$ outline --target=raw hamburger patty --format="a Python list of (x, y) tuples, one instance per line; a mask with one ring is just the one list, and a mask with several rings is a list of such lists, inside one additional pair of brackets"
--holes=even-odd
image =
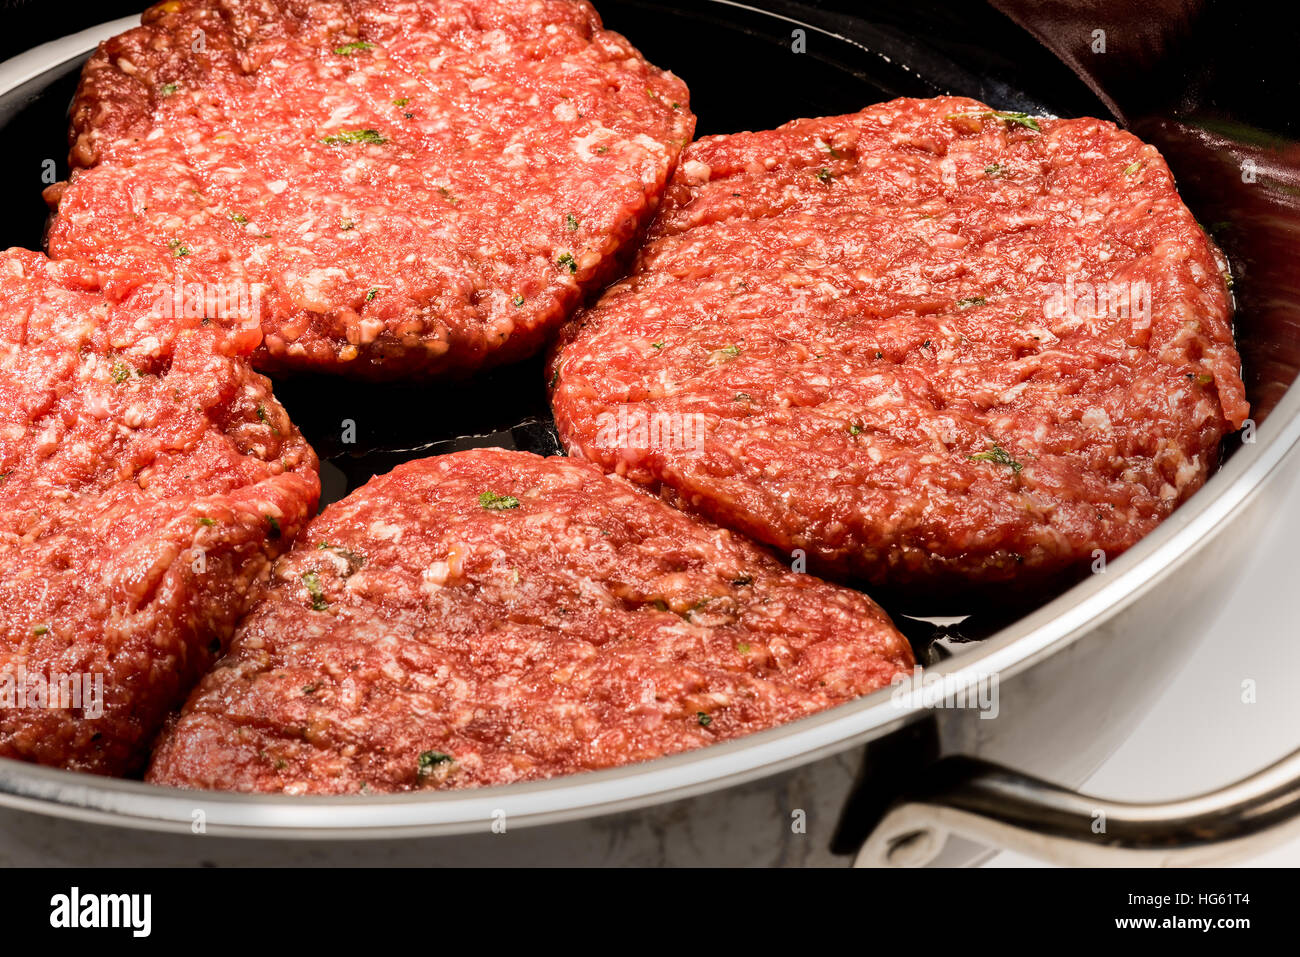
[(243, 361), (223, 354), (233, 343), (206, 330), (142, 336), (133, 329), (142, 300), (101, 295), (87, 271), (24, 251), (0, 252), (0, 756), (112, 775), (142, 770), (160, 723), (224, 648), (245, 605), (244, 592), (314, 513), (319, 492), (315, 457), (272, 396), (269, 384)]
[(634, 272), (567, 328), (551, 370), (555, 416), (570, 450), (637, 482), (661, 486), (677, 503), (783, 550), (805, 549), (814, 568), (904, 590), (1033, 583), (1071, 573), (1100, 549), (1112, 557), (1135, 543), (1203, 483), (1224, 434), (1249, 414), (1232, 334), (1223, 260), (1177, 195), (1170, 172), (1156, 150), (1106, 122), (998, 116), (971, 99), (889, 101), (850, 116), (796, 121), (773, 131), (706, 138), (689, 147)]
[(881, 687), (913, 665), (910, 649), (882, 611), (863, 595), (785, 570), (754, 544), (681, 513), (585, 463), (485, 448), (406, 463), (325, 510), (275, 568), (269, 591), (241, 626), (229, 655), (203, 681), (155, 754), (148, 781), (195, 788), (338, 793), (491, 785), (618, 765), (689, 749), (789, 721)]
[(172, 0), (144, 13), (144, 25), (105, 42), (87, 64), (73, 109), (70, 183), (51, 186), (46, 197), (58, 211), (47, 238), (50, 255), (198, 282), (247, 282), (261, 286), (264, 345), (255, 360), (266, 369), (319, 370), (375, 378), (465, 371), (531, 354), (579, 303), (584, 291), (604, 284), (653, 211), (694, 123), (682, 82), (648, 64), (625, 39), (604, 29), (590, 4), (566, 0)]

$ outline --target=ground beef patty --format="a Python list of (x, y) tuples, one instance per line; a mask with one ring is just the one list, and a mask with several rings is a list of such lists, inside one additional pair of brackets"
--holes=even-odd
[(749, 541), (690, 517), (586, 463), (485, 448), (406, 463), (325, 510), (274, 569), (271, 589), (241, 626), (228, 657), (206, 677), (155, 754), (148, 781), (196, 788), (335, 793), (482, 786), (613, 766), (689, 749), (789, 721), (886, 685), (913, 664), (910, 649), (882, 611), (863, 595), (786, 570)]
[(373, 378), (463, 371), (528, 355), (578, 305), (585, 290), (602, 286), (653, 211), (694, 124), (683, 83), (648, 64), (624, 38), (604, 29), (590, 4), (563, 0), (171, 0), (145, 12), (144, 25), (105, 42), (87, 64), (72, 112), (72, 180), (46, 191), (57, 212), (47, 239), (50, 255), (187, 281), (256, 283), (261, 291), (264, 344), (255, 361), (264, 368), (342, 372)]
[(134, 328), (142, 301), (100, 294), (93, 275), (72, 264), (49, 263), (37, 254), (13, 250), (0, 254), (0, 756), (118, 776), (142, 769), (158, 727), (225, 646), (246, 603), (244, 593), (314, 513), (319, 491), (315, 457), (272, 396), (269, 384), (242, 360), (223, 355), (232, 343), (204, 329), (140, 335)]
[(894, 100), (849, 116), (797, 121), (773, 131), (706, 138), (691, 145), (633, 273), (569, 326), (550, 370), (556, 419), (570, 450), (638, 482), (661, 486), (678, 503), (784, 550), (804, 549), (816, 569), (907, 589), (1037, 583), (1078, 568), (1099, 548), (1112, 557), (1132, 545), (1203, 483), (1223, 435), (1248, 415), (1231, 328), (1225, 263), (1178, 196), (1158, 151), (1100, 119), (1042, 120), (994, 112), (969, 99)]

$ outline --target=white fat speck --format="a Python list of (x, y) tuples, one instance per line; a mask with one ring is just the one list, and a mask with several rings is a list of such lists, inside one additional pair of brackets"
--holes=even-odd
[(353, 103), (345, 103), (333, 109), (323, 125), (326, 127), (332, 127), (342, 123), (355, 112), (357, 106)]
[(445, 561), (438, 561), (430, 564), (422, 573), (422, 591), (430, 593), (444, 586), (450, 575), (450, 564)]
[(101, 390), (87, 391), (84, 401), (85, 412), (97, 420), (103, 420), (111, 414), (111, 404), (107, 395)]
[(337, 267), (313, 269), (298, 279), (295, 299), (310, 308), (322, 311), (328, 308), (330, 298), (326, 291), (327, 284), (334, 280), (345, 279), (347, 274), (343, 269)]
[(139, 340), (131, 349), (132, 355), (155, 356), (161, 354), (162, 346), (160, 341), (156, 336), (148, 335)]
[(53, 451), (59, 445), (59, 430), (53, 425), (49, 425), (37, 438), (35, 444), (35, 449), (38, 454), (45, 455)]
[(1093, 407), (1083, 413), (1080, 420), (1082, 424), (1090, 428), (1102, 430), (1106, 432), (1110, 432), (1112, 427), (1112, 423), (1107, 413), (1102, 409)]
[(338, 574), (343, 575), (347, 573), (349, 565), (346, 559), (336, 553), (329, 548), (318, 550), (318, 554), (324, 557), (331, 562)]
[(711, 173), (711, 167), (704, 163), (694, 160), (689, 160), (681, 166), (683, 174), (688, 181), (695, 184), (705, 183), (709, 180)]
[(268, 183), (266, 188), (272, 193), (278, 195), (286, 189), (288, 185), (287, 181), (283, 180), (277, 180)]
[(133, 404), (126, 409), (123, 418), (124, 422), (131, 428), (138, 428), (145, 424), (148, 420), (145, 406), (138, 404)]
[(595, 148), (601, 145), (607, 145), (606, 140), (612, 140), (616, 135), (605, 126), (597, 124), (587, 133), (581, 136), (575, 136), (571, 141), (574, 151), (587, 160), (593, 159), (592, 153)]
[(387, 524), (381, 520), (377, 520), (368, 527), (368, 531), (374, 536), (382, 540), (396, 542), (400, 540), (403, 530), (399, 525)]
[(999, 402), (1003, 404), (1009, 403), (1029, 386), (1029, 382), (1022, 382), (1005, 390), (999, 395)]

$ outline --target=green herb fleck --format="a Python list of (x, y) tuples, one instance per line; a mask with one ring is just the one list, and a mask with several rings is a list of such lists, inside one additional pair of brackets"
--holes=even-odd
[(855, 436), (861, 434), (863, 430), (862, 426), (857, 423), (850, 423), (848, 428), (849, 434)]
[(510, 495), (503, 495), (490, 491), (479, 494), (478, 503), (482, 508), (492, 510), (503, 510), (516, 508), (520, 505), (518, 498)]
[(594, 152), (599, 155), (604, 155), (609, 151), (609, 147), (605, 146), (599, 146), (595, 148)]
[(728, 345), (716, 351), (729, 360), (740, 356), (741, 349), (735, 345)]
[(749, 402), (753, 401), (753, 397), (749, 394), (745, 393), (738, 393), (733, 397), (733, 401), (742, 402)]
[(323, 138), (322, 142), (328, 145), (334, 145), (360, 143), (381, 144), (388, 142), (377, 130), (368, 128), (357, 130), (347, 130)]
[(738, 587), (750, 586), (754, 580), (752, 575), (743, 575), (738, 578), (732, 580), (732, 585)]
[(666, 343), (662, 341), (650, 344), (656, 350), (662, 350), (665, 346)]
[(407, 97), (403, 97), (401, 98), (395, 99), (392, 101), (393, 105), (400, 107), (405, 107), (410, 103), (410, 99)]
[(110, 369), (110, 373), (113, 383), (120, 384), (128, 380), (131, 375), (131, 367), (125, 363), (119, 360), (114, 361)]
[(749, 653), (752, 647), (747, 643), (741, 642), (736, 645), (736, 650), (739, 654), (744, 655)]
[(513, 296), (511, 301), (516, 307), (520, 307), (524, 304), (525, 300), (523, 296), (519, 294)]
[(1009, 452), (996, 443), (989, 450), (968, 456), (971, 461), (984, 461), (1010, 467), (1014, 473), (1020, 473), (1024, 466), (1012, 458)]
[(1131, 164), (1123, 170), (1123, 175), (1128, 176), (1133, 175), (1141, 169), (1143, 165), (1143, 161), (1139, 160)]
[(958, 300), (956, 304), (959, 309), (967, 309), (976, 306), (986, 304), (986, 298), (982, 296), (968, 297)]
[(231, 220), (237, 224), (241, 224), (242, 225), (247, 223), (248, 219), (246, 215), (238, 212), (235, 212), (230, 215)]
[(366, 41), (355, 41), (335, 48), (333, 52), (338, 55), (347, 56), (351, 56), (357, 53), (368, 51), (374, 48), (374, 44)]
[(571, 253), (567, 252), (557, 258), (556, 265), (562, 268), (567, 268), (571, 274), (576, 274), (577, 270), (577, 265), (576, 261)]
[(978, 111), (949, 114), (945, 117), (951, 119), (965, 117), (971, 117), (983, 119), (990, 118), (1014, 125), (1021, 125), (1035, 132), (1042, 132), (1037, 119), (1023, 112), (989, 110), (991, 111)]
[(704, 727), (708, 727), (713, 720), (711, 716), (704, 712), (697, 712), (697, 720), (700, 726)]
[(33, 635), (40, 636), (49, 633), (49, 626), (41, 623), (33, 628)]
[(833, 180), (834, 176), (828, 168), (822, 167), (817, 171), (815, 175), (818, 180), (825, 184), (829, 184)]
[(321, 684), (320, 682), (313, 682), (313, 683), (303, 686), (302, 691), (304, 694), (309, 695), (313, 694), (320, 688)]
[(454, 761), (451, 755), (438, 751), (431, 750), (419, 753), (417, 764), (417, 774), (419, 778), (426, 778), (435, 766)]
[(312, 610), (317, 611), (324, 611), (329, 607), (318, 574), (314, 571), (309, 571), (302, 574), (302, 579), (312, 601)]
[(379, 291), (377, 287), (372, 287), (366, 292), (365, 300), (367, 303), (373, 301), (377, 296)]
[(996, 162), (984, 167), (985, 174), (991, 178), (1000, 178), (1006, 176), (1006, 168), (1001, 164)]
[(168, 97), (176, 93), (180, 88), (178, 83), (171, 82), (162, 85), (159, 89), (160, 94), (164, 97)]
[(1214, 379), (1213, 375), (1209, 373), (1200, 373), (1194, 376), (1197, 384), (1204, 385), (1208, 385), (1213, 383)]
[(201, 525), (207, 527), (212, 527), (217, 525), (217, 522), (213, 519), (207, 516), (201, 516), (197, 518), (197, 522)]
[(178, 239), (171, 239), (167, 241), (167, 247), (172, 253), (175, 258), (182, 258), (190, 255), (190, 249)]
[(569, 231), (577, 231), (579, 227), (580, 223), (579, 219), (572, 214), (566, 214), (566, 224)]
[(263, 423), (269, 425), (273, 433), (277, 436), (281, 434), (279, 427), (271, 420), (267, 413), (263, 404), (259, 403), (256, 408), (256, 413), (259, 420)]
[(268, 515), (267, 518), (269, 528), (268, 537), (272, 539), (279, 539), (282, 533), (280, 525), (276, 517)]

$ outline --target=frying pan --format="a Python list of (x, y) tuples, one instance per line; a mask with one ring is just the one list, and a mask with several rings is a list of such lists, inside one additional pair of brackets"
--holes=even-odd
[[(1220, 792), (1162, 805), (1127, 805), (1078, 795), (1076, 788), (1121, 741), (1202, 636), (1199, 626), (1232, 587), (1236, 570), (1283, 492), (1278, 477), (1300, 460), (1300, 391), (1290, 388), (1300, 366), (1296, 252), (1300, 231), (1300, 150), (1291, 118), (1266, 115), (1240, 89), (1234, 15), (1187, 0), (954, 6), (829, 0), (807, 7), (779, 0), (600, 0), (607, 25), (630, 36), (652, 62), (674, 70), (690, 84), (702, 134), (774, 126), (794, 117), (852, 111), (895, 95), (968, 94), (998, 107), (1040, 114), (1112, 116), (1164, 150), (1189, 204), (1235, 264), (1239, 343), (1254, 417), (1243, 434), (1226, 442), (1223, 465), (1199, 492), (1138, 546), (1064, 593), (1038, 595), (1036, 606), (935, 618), (924, 605), (889, 608), (950, 702), (997, 692), (996, 709), (944, 707), (888, 689), (779, 728), (656, 761), (538, 782), (474, 790), (347, 798), (188, 792), (67, 772), (0, 759), (0, 806), (93, 824), (219, 837), (327, 842), (364, 838), (372, 848), (400, 836), (440, 862), (836, 863), (891, 864), (970, 862), (1001, 846), (1065, 863), (1219, 861), (1296, 826), (1300, 803), (1300, 753)], [(537, 361), (499, 369), (457, 387), (365, 385), (309, 378), (277, 380), (276, 393), (322, 457), (326, 502), (406, 459), (488, 444), (552, 454), (559, 451)], [(14, 195), (0, 234), (3, 245), (39, 246), (44, 213), (33, 171), (63, 153), (64, 118), (81, 64), (97, 42), (134, 25), (132, 16), (51, 41), (0, 64), (0, 121), (7, 148), (0, 164)], [(336, 438), (343, 417), (357, 422), (359, 443), (343, 447)]]

